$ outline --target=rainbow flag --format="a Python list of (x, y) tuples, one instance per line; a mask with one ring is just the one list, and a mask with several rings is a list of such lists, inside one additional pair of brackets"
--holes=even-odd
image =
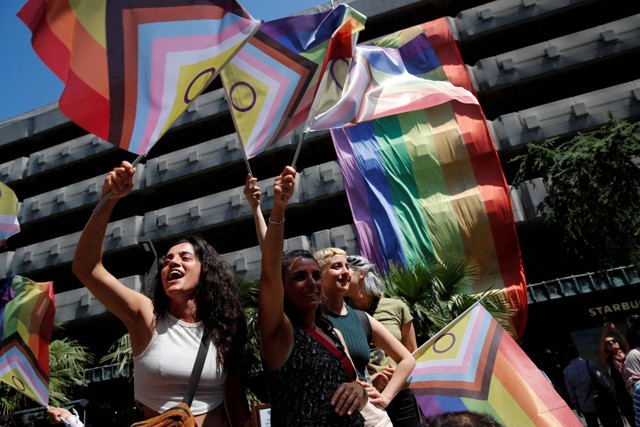
[(413, 353), (417, 363), (407, 382), (426, 416), (433, 416), (445, 412), (468, 410), (489, 414), (504, 426), (515, 427), (523, 426), (578, 427), (582, 425), (548, 380), (502, 327), (480, 304), (476, 304), (460, 316), (446, 328)]
[(48, 405), (49, 395), (48, 389), (49, 373), (49, 347), (53, 326), (55, 311), (53, 282), (37, 283), (20, 276), (13, 276), (8, 278), (0, 289), (0, 319), (2, 326), (0, 338), (0, 380), (4, 382), (44, 406)]
[(473, 93), (463, 87), (454, 86), (448, 79), (426, 35), (420, 27), (413, 27), (375, 41), (375, 46), (356, 45), (351, 59), (339, 58), (331, 60), (328, 66), (329, 72), (324, 74), (320, 88), (314, 101), (308, 130), (319, 130), (343, 127), (403, 112), (433, 107), (453, 100), (470, 104), (478, 104), (478, 100)]
[(365, 17), (345, 4), (340, 4), (331, 10), (315, 14), (289, 17), (265, 23), (251, 40), (247, 43), (221, 72), (221, 76), (235, 125), (247, 158), (252, 158), (302, 124), (306, 121), (320, 79), (330, 58), (352, 50), (357, 32), (364, 28)]
[[(522, 334), (526, 325), (527, 309), (526, 285), (508, 188), (497, 153), (481, 109), (478, 105), (451, 101), (429, 108), (385, 117), (349, 127), (331, 130), (362, 253), (387, 272), (390, 265), (412, 265), (427, 257), (439, 258), (451, 250), (463, 254), (480, 266), (479, 278), (473, 285), (473, 292), (505, 289), (511, 305), (515, 309), (514, 326), (517, 334)], [(446, 21), (442, 19), (418, 27), (426, 34), (449, 79), (455, 85), (471, 90), (470, 81)]]
[(20, 226), (17, 215), (18, 207), (18, 200), (14, 192), (6, 185), (0, 182), (0, 247), (4, 246), (7, 239), (11, 236), (20, 232)]
[(257, 29), (261, 22), (252, 19), (235, 0), (139, 0), (133, 1), (29, 0), (17, 15), (31, 30), (33, 48), (41, 59), (65, 85), (59, 104), (60, 110), (71, 120), (86, 130), (131, 152), (146, 154), (188, 106), (207, 86), (236, 52)]

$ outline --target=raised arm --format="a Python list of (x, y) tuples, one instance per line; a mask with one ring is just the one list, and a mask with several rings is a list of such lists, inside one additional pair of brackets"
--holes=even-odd
[(133, 186), (133, 179), (134, 169), (129, 162), (124, 162), (106, 175), (102, 193), (102, 198), (111, 191), (111, 195), (104, 205), (92, 214), (80, 236), (72, 266), (73, 272), (101, 303), (117, 317), (124, 322), (131, 336), (132, 348), (135, 355), (146, 346), (147, 334), (143, 332), (148, 329), (153, 317), (153, 308), (150, 299), (138, 292), (127, 287), (119, 282), (110, 272), (106, 270), (102, 262), (105, 232), (112, 212), (118, 200), (128, 194)]
[(396, 395), (404, 386), (408, 377), (415, 366), (415, 360), (409, 350), (386, 329), (379, 321), (368, 315), (370, 321), (372, 332), (372, 344), (381, 349), (395, 361), (397, 365), (391, 378), (379, 397), (370, 400), (372, 403), (381, 405), (382, 407), (386, 408)]
[(251, 208), (254, 219), (257, 237), (261, 251), (263, 248), (267, 226), (261, 210), (261, 205), (260, 205), (262, 193), (260, 189), (257, 185), (257, 178), (255, 178), (250, 174), (248, 174), (244, 189), (244, 194)]
[(273, 371), (279, 369), (285, 362), (293, 343), (293, 326), (284, 312), (284, 289), (282, 277), (282, 258), (284, 242), (284, 231), (285, 209), (289, 199), (293, 193), (296, 172), (292, 167), (286, 167), (280, 176), (276, 178), (274, 186), (274, 203), (268, 225), (262, 251), (258, 320), (259, 329), (261, 336), (261, 347), (262, 359), (268, 370)]

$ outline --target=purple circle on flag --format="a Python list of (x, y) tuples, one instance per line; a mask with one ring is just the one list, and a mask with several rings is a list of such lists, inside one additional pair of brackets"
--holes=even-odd
[[(255, 106), (257, 99), (257, 95), (255, 90), (249, 83), (245, 82), (238, 82), (233, 84), (229, 91), (229, 97), (234, 108), (235, 109), (240, 112), (245, 112), (251, 110)], [(233, 91), (242, 86), (247, 87), (251, 93), (252, 99), (250, 105), (247, 107), (241, 107), (237, 105), (234, 101), (233, 95)]]
[(26, 389), (25, 385), (24, 384), (21, 379), (15, 376), (12, 376), (12, 381), (16, 389), (17, 389), (20, 391), (25, 391)]
[(193, 101), (193, 99), (199, 95), (199, 93), (194, 96), (195, 97), (189, 98), (189, 94), (195, 82), (202, 76), (206, 74), (211, 74), (211, 76), (207, 77), (207, 81), (214, 75), (216, 71), (215, 67), (211, 67), (200, 72), (190, 83), (185, 92), (184, 97), (184, 101), (187, 105), (188, 104)]
[(336, 64), (340, 61), (344, 62), (347, 66), (348, 68), (349, 63), (346, 59), (342, 58), (341, 58), (332, 62), (329, 68), (330, 75), (337, 87), (341, 90), (343, 90), (343, 87), (339, 82), (335, 75), (334, 68)]
[[(434, 344), (432, 348), (435, 353), (440, 354), (444, 353), (448, 351), (452, 348), (456, 341), (456, 336), (452, 333), (446, 333), (437, 340)], [(442, 349), (437, 347), (442, 343)], [(442, 341), (446, 337), (449, 341)]]

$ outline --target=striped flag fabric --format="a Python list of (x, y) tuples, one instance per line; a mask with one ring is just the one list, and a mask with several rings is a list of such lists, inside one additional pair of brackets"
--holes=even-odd
[(455, 86), (449, 81), (423, 30), (419, 27), (413, 27), (376, 40), (373, 45), (356, 45), (351, 59), (345, 58), (332, 59), (328, 66), (329, 72), (325, 73), (313, 105), (308, 130), (319, 130), (343, 127), (399, 113), (433, 107), (453, 100), (470, 104), (478, 104), (478, 100), (472, 92), (463, 87)]
[(415, 351), (416, 366), (407, 380), (425, 416), (434, 416), (442, 413), (468, 410), (488, 414), (505, 426), (513, 427), (528, 426), (548, 426), (581, 427), (581, 423), (547, 379), (512, 338), (488, 312), (481, 304), (476, 304), (460, 316), (446, 328)]
[(20, 232), (20, 226), (17, 215), (18, 209), (18, 200), (12, 189), (0, 181), (0, 248), (6, 244), (6, 240), (11, 236)]
[(321, 77), (330, 58), (352, 50), (357, 32), (364, 28), (365, 17), (347, 5), (341, 4), (330, 10), (314, 14), (288, 17), (265, 23), (253, 38), (248, 42), (222, 71), (221, 76), (237, 132), (247, 158), (251, 158), (263, 151), (306, 121)]
[(48, 387), (49, 379), (49, 345), (53, 328), (55, 309), (53, 282), (37, 283), (27, 278), (17, 275), (8, 277), (0, 289), (0, 319), (2, 327), (0, 334), (0, 380), (44, 406), (48, 405), (49, 395)]
[(31, 29), (34, 51), (65, 85), (59, 104), (60, 111), (78, 125), (101, 138), (137, 154), (146, 154), (188, 106), (207, 86), (236, 52), (259, 27), (260, 21), (254, 20), (235, 0), (132, 0), (95, 2), (86, 0), (29, 0), (17, 15)]
[[(389, 116), (348, 127), (331, 130), (362, 254), (387, 272), (391, 265), (412, 265), (427, 257), (439, 258), (452, 250), (461, 254), (480, 267), (479, 278), (473, 285), (473, 292), (479, 293), (491, 290), (505, 290), (511, 306), (516, 310), (513, 319), (514, 329), (520, 336), (526, 327), (527, 309), (526, 283), (508, 188), (494, 144), (479, 105), (450, 101), (433, 107)], [(442, 69), (453, 84), (471, 90), (470, 81), (446, 21), (442, 19), (419, 26), (429, 39), (440, 62), (448, 65)]]

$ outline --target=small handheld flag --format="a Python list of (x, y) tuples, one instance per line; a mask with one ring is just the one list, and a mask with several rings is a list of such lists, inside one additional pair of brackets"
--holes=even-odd
[(20, 232), (20, 227), (17, 215), (18, 207), (18, 201), (14, 192), (7, 186), (0, 182), (0, 247), (4, 246), (7, 239), (11, 236)]
[(48, 405), (49, 393), (48, 389), (49, 377), (49, 345), (53, 328), (55, 309), (53, 282), (38, 283), (21, 276), (12, 276), (7, 279), (0, 289), (0, 320), (2, 327), (0, 331), (0, 380), (44, 406)]

